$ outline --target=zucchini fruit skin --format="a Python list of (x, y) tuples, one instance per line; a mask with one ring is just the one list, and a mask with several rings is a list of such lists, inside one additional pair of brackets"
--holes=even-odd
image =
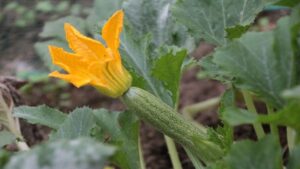
[(168, 105), (164, 103), (161, 99), (142, 89), (136, 87), (132, 87), (122, 96), (122, 100), (132, 112), (145, 121), (149, 123), (158, 130), (163, 133), (174, 139), (178, 143), (189, 149), (196, 156), (205, 162), (212, 162), (222, 158), (223, 154), (224, 154), (221, 148), (217, 145), (209, 140), (209, 136), (208, 136), (204, 127), (202, 128), (194, 124), (190, 121), (184, 118), (172, 108)]

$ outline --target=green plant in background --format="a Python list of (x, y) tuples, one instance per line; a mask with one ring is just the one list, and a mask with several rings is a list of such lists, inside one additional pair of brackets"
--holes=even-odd
[[(111, 43), (105, 34), (98, 35), (99, 28), (103, 25), (105, 20), (115, 11), (122, 8), (125, 14), (123, 30), (120, 40), (120, 51), (124, 65), (129, 71), (133, 79), (132, 86), (120, 98), (129, 109), (122, 112), (114, 112), (104, 109), (77, 108), (67, 115), (55, 109), (44, 106), (33, 107), (23, 106), (14, 109), (15, 117), (26, 119), (29, 123), (44, 125), (53, 129), (48, 142), (29, 151), (16, 154), (6, 161), (5, 169), (16, 168), (41, 168), (46, 165), (54, 168), (61, 166), (79, 169), (92, 168), (99, 168), (108, 165), (107, 161), (116, 165), (123, 169), (136, 169), (145, 168), (139, 141), (139, 119), (143, 119), (168, 136), (166, 140), (174, 169), (182, 169), (174, 144), (171, 139), (183, 146), (193, 163), (196, 169), (279, 169), (283, 168), (296, 169), (300, 167), (299, 159), (300, 105), (300, 96), (299, 89), (300, 81), (299, 56), (300, 2), (271, 0), (260, 1), (223, 0), (218, 1), (204, 0), (152, 0), (106, 1), (96, 0), (93, 8), (86, 19), (70, 16), (46, 24), (40, 37), (52, 39), (42, 42), (38, 42), (35, 46), (37, 52), (43, 59), (50, 70), (58, 69), (50, 64), (47, 46), (52, 45), (68, 48), (67, 44), (64, 39), (63, 24), (68, 22), (76, 26), (82, 34), (89, 34), (101, 42)], [(204, 69), (201, 73), (202, 77), (218, 80), (228, 87), (225, 93), (219, 98), (195, 105), (183, 110), (189, 120), (177, 112), (179, 97), (179, 81), (185, 64), (186, 56), (200, 39), (210, 43), (216, 46), (214, 52), (200, 61), (199, 65)], [(255, 32), (250, 29), (255, 17), (269, 4), (283, 5), (289, 7), (291, 14), (279, 20), (275, 29), (264, 32)], [(220, 103), (219, 112), (222, 125), (215, 129), (196, 124), (188, 114), (212, 106)], [(258, 141), (243, 140), (234, 141), (233, 136), (234, 127), (243, 124), (253, 124)], [(282, 149), (279, 140), (278, 125), (286, 128), (289, 153), (287, 165), (283, 164)], [(79, 60), (59, 60), (68, 54), (56, 56), (61, 58), (54, 62), (63, 67), (69, 73), (75, 72), (67, 67)], [(52, 158), (62, 148), (71, 157), (77, 157), (72, 160)], [(264, 103), (269, 114), (258, 113), (253, 100)], [(237, 107), (239, 93), (243, 96), (246, 108)], [(103, 70), (110, 72), (107, 76), (115, 78), (119, 75), (108, 68)], [(271, 132), (267, 134), (262, 127), (262, 124), (269, 125)], [(42, 162), (26, 163), (30, 157)], [(106, 44), (104, 53), (111, 48), (110, 44)], [(61, 76), (71, 82), (74, 77)], [(5, 139), (10, 137), (0, 137), (1, 141)], [(95, 157), (91, 157), (89, 153), (94, 153)], [(87, 70), (91, 71), (92, 67), (88, 66)], [(49, 151), (49, 156), (43, 155)], [(76, 156), (80, 152), (83, 156)], [(97, 160), (99, 165), (94, 165)], [(10, 142), (6, 140), (5, 145)]]
[(47, 14), (58, 15), (62, 13), (64, 13), (69, 10), (73, 13), (75, 14), (79, 14), (80, 9), (78, 9), (78, 5), (73, 5), (71, 6), (69, 1), (68, 0), (60, 1), (59, 3), (55, 4), (48, 0), (42, 0), (44, 1), (39, 1), (35, 4), (34, 5), (29, 7), (27, 4), (27, 6), (14, 1), (10, 2), (9, 2), (5, 5), (3, 9), (3, 13), (1, 13), (0, 22), (8, 15), (13, 12), (15, 15), (12, 24), (17, 27), (23, 28), (27, 27), (36, 23), (38, 15), (43, 14)]

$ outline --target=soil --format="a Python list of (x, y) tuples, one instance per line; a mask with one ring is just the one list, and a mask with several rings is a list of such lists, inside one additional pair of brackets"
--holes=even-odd
[[(124, 109), (124, 105), (117, 100), (110, 99), (100, 94), (90, 87), (84, 87), (80, 89), (75, 88), (69, 85), (67, 87), (57, 88), (54, 87), (57, 81), (51, 80), (47, 82), (35, 84), (30, 88), (22, 92), (23, 104), (30, 105), (34, 105), (45, 104), (59, 109), (66, 112), (70, 111), (76, 107), (86, 105), (95, 108), (103, 107), (113, 110), (120, 110)], [(46, 18), (40, 18), (36, 24), (26, 28), (20, 29), (13, 28), (7, 21), (0, 23), (0, 76), (7, 75), (15, 76), (16, 72), (27, 70), (34, 69), (35, 61), (37, 57), (33, 49), (34, 42), (38, 41), (38, 35)], [(200, 71), (196, 66), (184, 72), (180, 85), (180, 100), (179, 109), (191, 104), (203, 101), (210, 98), (221, 95), (226, 88), (217, 81), (209, 80), (200, 80), (196, 78), (196, 74)], [(142, 123), (141, 131), (142, 145), (144, 152), (145, 161), (148, 169), (171, 169), (172, 167), (164, 140), (163, 135), (155, 130), (147, 124)], [(51, 130), (46, 127), (36, 125), (32, 125), (22, 121), (22, 131), (25, 138), (29, 145), (33, 146), (48, 139), (48, 134)], [(217, 114), (217, 108), (199, 113), (195, 119), (199, 122), (208, 126), (215, 127), (220, 124)], [(246, 125), (236, 128), (235, 133), (235, 139), (241, 139), (248, 138), (255, 139), (253, 127)], [(199, 47), (193, 54), (196, 59), (199, 59), (208, 53), (212, 51), (214, 47), (205, 43), (201, 43)], [(187, 157), (182, 148), (178, 146), (182, 163), (184, 169), (193, 169), (191, 162)], [(49, 84), (55, 84), (52, 86), (49, 87)], [(271, 15), (275, 19), (275, 14)], [(262, 106), (261, 111), (265, 108)], [(265, 16), (267, 14), (261, 14)]]

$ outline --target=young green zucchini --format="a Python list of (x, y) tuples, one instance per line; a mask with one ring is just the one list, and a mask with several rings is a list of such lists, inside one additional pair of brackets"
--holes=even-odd
[(223, 152), (220, 147), (209, 140), (205, 129), (198, 126), (189, 121), (184, 118), (161, 100), (148, 92), (139, 88), (131, 87), (122, 97), (123, 102), (127, 105), (129, 109), (135, 113), (138, 116), (153, 126), (160, 131), (172, 138), (178, 143), (182, 144), (186, 148), (193, 152), (197, 157), (205, 162), (211, 162), (222, 158)]

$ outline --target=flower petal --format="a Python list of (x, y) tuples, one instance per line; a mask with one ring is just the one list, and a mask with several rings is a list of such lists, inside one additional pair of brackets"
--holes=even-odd
[(63, 50), (63, 48), (61, 48), (53, 46), (49, 46), (50, 55), (51, 55), (53, 63), (58, 66), (62, 68), (67, 71), (67, 72), (72, 73), (78, 72), (79, 68), (83, 68), (83, 71), (87, 64), (87, 63), (82, 60), (81, 59), (79, 55), (69, 53)]
[(115, 51), (119, 48), (119, 42), (120, 44), (119, 37), (122, 30), (123, 24), (123, 20), (124, 14), (122, 10), (118, 10), (118, 11), (114, 13), (112, 17), (107, 21), (102, 30), (102, 37), (105, 41), (108, 47)]
[(56, 71), (55, 71), (51, 73), (50, 72), (49, 76), (59, 78), (72, 83), (73, 84), (78, 88), (89, 83), (90, 83), (91, 80), (88, 78), (83, 76), (79, 76), (76, 74), (77, 75), (67, 74), (62, 74)]
[(76, 53), (82, 56), (87, 57), (86, 59), (91, 59), (91, 57), (95, 59), (100, 59), (100, 61), (106, 62), (107, 60), (111, 60), (112, 58), (106, 55), (106, 51), (104, 46), (98, 41), (87, 37), (83, 35), (75, 28), (70, 24), (68, 23), (67, 22), (64, 26), (66, 34), (66, 38), (69, 44), (69, 47)]

